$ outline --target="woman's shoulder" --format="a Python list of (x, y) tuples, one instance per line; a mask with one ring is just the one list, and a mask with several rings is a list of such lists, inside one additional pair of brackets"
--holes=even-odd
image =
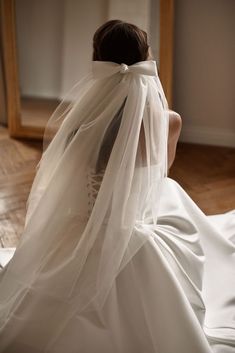
[(182, 120), (180, 114), (177, 113), (177, 112), (170, 110), (169, 111), (169, 126), (170, 130), (177, 132), (180, 130), (181, 130), (182, 124)]

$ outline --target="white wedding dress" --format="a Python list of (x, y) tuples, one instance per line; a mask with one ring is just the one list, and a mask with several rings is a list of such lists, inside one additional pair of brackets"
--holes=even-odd
[[(79, 317), (73, 317), (57, 340), (54, 348), (45, 352), (61, 353), (93, 353), (190, 353), (231, 353), (235, 351), (235, 212), (214, 216), (205, 216), (179, 185), (173, 179), (165, 178), (164, 187), (158, 224), (154, 226), (150, 224), (136, 226), (149, 238), (116, 279), (102, 311), (92, 313)], [(19, 342), (17, 338), (6, 352), (19, 353), (44, 352), (40, 347), (41, 337), (53, 331), (53, 327), (57, 325), (60, 316), (66, 308), (66, 304), (46, 301), (43, 314), (37, 310), (37, 299), (28, 295), (22, 305), (24, 310), (32, 311), (30, 326), (21, 329)], [(14, 254), (3, 249), (0, 255), (4, 264)], [(51, 316), (50, 305), (58, 305), (58, 317)], [(43, 327), (37, 323), (37, 319), (41, 315)], [(94, 200), (94, 190), (90, 195), (90, 203)], [(93, 181), (93, 189), (97, 188), (97, 180)]]
[[(75, 107), (47, 150), (41, 163), (31, 194), (25, 229), (22, 239), (12, 259), (14, 249), (0, 249), (0, 260), (3, 268), (0, 273), (0, 353), (212, 353), (235, 353), (235, 211), (222, 215), (206, 217), (175, 180), (162, 176), (164, 149), (162, 149), (166, 122), (161, 102), (155, 103), (161, 86), (150, 77), (157, 74), (154, 63), (143, 62), (129, 68), (102, 63), (100, 74), (115, 75), (97, 82), (98, 87), (88, 94), (89, 105), (85, 102), (86, 109), (81, 108), (83, 119), (85, 112), (90, 120), (89, 108), (93, 112), (102, 97), (105, 109), (99, 106), (96, 119), (89, 121), (76, 133), (64, 153), (64, 142), (71, 131), (75, 131), (79, 110)], [(104, 140), (103, 127), (108, 125), (104, 117), (113, 121), (117, 110), (110, 111), (116, 105), (110, 106), (106, 117), (106, 97), (110, 91), (115, 92), (107, 100), (120, 106), (126, 103), (121, 124), (105, 171), (94, 172), (87, 168), (86, 159), (96, 164), (99, 159), (96, 154), (97, 146)], [(139, 161), (139, 133), (142, 121), (145, 125), (147, 163)], [(156, 110), (151, 111), (150, 107), (156, 105)], [(124, 75), (132, 70), (132, 75)]]

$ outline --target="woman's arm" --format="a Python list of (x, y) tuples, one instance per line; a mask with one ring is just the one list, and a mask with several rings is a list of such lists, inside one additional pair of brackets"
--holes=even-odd
[(175, 158), (176, 150), (177, 143), (180, 135), (182, 125), (182, 121), (180, 115), (177, 113), (173, 111), (169, 111), (169, 124), (168, 143), (168, 170), (169, 170), (173, 163)]
[[(182, 123), (181, 118), (179, 114), (173, 111), (169, 111), (169, 122), (168, 143), (168, 170), (169, 170), (173, 163), (175, 158), (177, 144), (181, 129)], [(146, 145), (144, 128), (143, 124), (142, 124), (140, 132), (140, 136), (139, 143), (140, 151), (142, 158), (142, 163), (146, 164)]]

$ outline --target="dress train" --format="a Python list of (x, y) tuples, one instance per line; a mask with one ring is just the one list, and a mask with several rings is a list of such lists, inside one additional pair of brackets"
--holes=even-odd
[[(11, 329), (2, 330), (0, 342), (9, 341), (8, 348), (0, 351), (11, 353), (47, 352), (54, 353), (93, 353), (144, 353), (235, 353), (235, 211), (215, 216), (205, 216), (180, 186), (170, 178), (165, 178), (157, 225), (140, 223), (135, 226), (136, 236), (147, 237), (147, 241), (119, 274), (101, 311), (97, 310), (86, 312), (82, 315), (71, 315), (71, 319), (60, 328), (60, 318), (67, 309), (66, 303), (61, 303), (52, 298), (43, 298), (37, 293), (27, 293), (18, 310), (18, 314), (10, 325), (18, 328), (16, 337), (11, 337)], [(3, 249), (0, 253), (0, 259), (3, 267), (13, 254), (14, 249)], [(27, 317), (26, 324), (20, 320), (20, 311)]]

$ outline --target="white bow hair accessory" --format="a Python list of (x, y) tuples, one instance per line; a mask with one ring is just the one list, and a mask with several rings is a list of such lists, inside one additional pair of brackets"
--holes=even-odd
[(129, 74), (129, 73), (133, 74), (142, 75), (153, 76), (157, 76), (157, 70), (156, 61), (150, 60), (146, 61), (142, 61), (132, 65), (127, 65), (123, 63), (121, 65), (113, 62), (95, 61), (92, 62), (92, 68), (93, 78), (96, 79), (100, 79), (105, 78), (109, 76), (111, 76), (117, 73), (125, 74)]

